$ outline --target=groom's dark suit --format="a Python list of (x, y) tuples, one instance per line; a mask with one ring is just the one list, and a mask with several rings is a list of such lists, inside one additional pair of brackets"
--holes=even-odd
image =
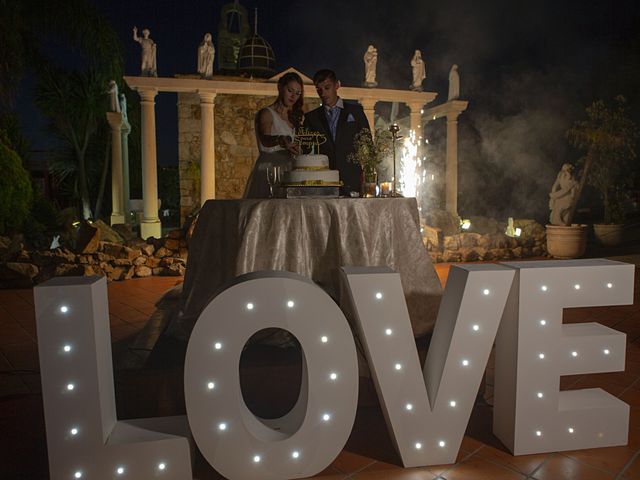
[(358, 104), (344, 102), (337, 121), (335, 141), (332, 136), (326, 111), (324, 105), (305, 114), (304, 126), (311, 130), (320, 132), (326, 135), (327, 141), (320, 148), (320, 153), (328, 155), (330, 162), (330, 168), (339, 170), (340, 178), (344, 185), (342, 189), (343, 193), (347, 194), (351, 191), (360, 191), (361, 170), (359, 165), (348, 161), (347, 156), (354, 151), (353, 143), (355, 135), (364, 128), (369, 129), (369, 124), (362, 107)]

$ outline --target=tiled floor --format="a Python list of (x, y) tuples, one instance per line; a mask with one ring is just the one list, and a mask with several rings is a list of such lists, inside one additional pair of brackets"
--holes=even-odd
[[(474, 409), (456, 464), (423, 468), (402, 469), (392, 446), (378, 407), (367, 407), (359, 409), (354, 430), (345, 449), (327, 469), (316, 477), (322, 480), (346, 479), (363, 480), (385, 479), (394, 480), (412, 480), (435, 479), (448, 480), (513, 479), (550, 480), (633, 479), (640, 478), (640, 300), (639, 278), (637, 274), (634, 306), (567, 310), (565, 314), (565, 322), (597, 321), (627, 334), (627, 360), (625, 372), (616, 373), (562, 377), (562, 389), (601, 387), (631, 405), (629, 441), (628, 446), (558, 453), (513, 457), (490, 432), (493, 374), (491, 361), (487, 371), (486, 405), (478, 404)], [(47, 479), (46, 445), (44, 431), (32, 290), (0, 290), (0, 479)], [(118, 341), (138, 332), (155, 309), (154, 302), (179, 280), (171, 277), (154, 277), (109, 284), (109, 294), (112, 340)], [(444, 284), (448, 271), (448, 265), (437, 265), (438, 273)]]

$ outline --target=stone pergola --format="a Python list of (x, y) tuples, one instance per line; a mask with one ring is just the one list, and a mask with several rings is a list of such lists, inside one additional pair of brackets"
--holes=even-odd
[[(158, 204), (155, 109), (155, 97), (159, 92), (194, 93), (199, 96), (201, 145), (200, 152), (200, 199), (202, 205), (206, 200), (215, 198), (215, 124), (214, 117), (216, 94), (277, 96), (277, 79), (287, 71), (296, 71), (303, 79), (305, 85), (313, 85), (312, 80), (293, 69), (289, 69), (266, 81), (250, 81), (220, 76), (211, 80), (191, 78), (143, 77), (123, 77), (127, 84), (139, 93), (141, 100), (142, 188), (144, 210), (140, 233), (142, 238), (161, 237), (161, 224), (158, 214)], [(340, 97), (350, 100), (357, 100), (362, 106), (370, 124), (374, 125), (374, 109), (377, 102), (404, 102), (410, 108), (410, 126), (420, 137), (422, 125), (422, 110), (437, 97), (436, 92), (421, 92), (376, 88), (363, 88), (342, 86), (340, 90)], [(430, 115), (434, 119), (444, 115), (448, 118), (447, 141), (447, 170), (457, 171), (457, 117), (466, 107), (467, 101), (451, 101), (425, 111), (425, 115)], [(447, 209), (452, 208), (451, 212), (456, 213), (456, 201), (450, 202), (448, 197), (457, 195), (457, 185), (451, 185), (448, 181), (457, 179), (457, 172), (452, 175), (447, 174)], [(123, 198), (124, 207), (117, 204), (122, 195), (114, 195), (112, 222), (120, 219), (128, 205), (128, 198)], [(118, 187), (115, 183), (123, 182), (122, 168), (114, 165), (113, 193), (128, 191), (128, 184)], [(305, 97), (318, 99), (314, 88), (305, 88)], [(117, 122), (111, 122), (115, 140)]]

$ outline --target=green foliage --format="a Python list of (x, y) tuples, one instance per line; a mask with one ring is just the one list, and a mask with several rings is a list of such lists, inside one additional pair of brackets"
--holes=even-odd
[(363, 129), (354, 136), (354, 152), (347, 157), (348, 161), (360, 165), (366, 176), (372, 174), (387, 155), (389, 155), (392, 149), (392, 135), (390, 131), (386, 130), (376, 130), (376, 138), (372, 139), (370, 129)]
[(0, 131), (0, 171), (3, 175), (0, 175), (0, 234), (4, 234), (12, 230), (20, 228), (28, 215), (32, 200), (33, 195), (31, 181), (28, 171), (23, 167), (21, 159), (8, 143), (8, 138), (5, 132)]
[(179, 175), (177, 167), (161, 167), (158, 171), (158, 188), (159, 196), (162, 201), (162, 208), (165, 209), (179, 210), (180, 204), (180, 198)]
[(566, 132), (569, 143), (586, 153), (578, 162), (583, 166), (581, 185), (584, 185), (585, 180), (599, 191), (604, 204), (604, 223), (624, 223), (624, 214), (622, 206), (633, 178), (631, 174), (636, 167), (634, 162), (636, 158), (636, 145), (638, 138), (638, 128), (629, 116), (625, 97), (618, 96), (611, 107), (601, 100), (593, 102), (586, 110), (586, 118), (575, 123), (573, 127)]
[(34, 191), (34, 197), (29, 216), (23, 224), (23, 232), (28, 245), (33, 248), (40, 249), (48, 249), (54, 236), (61, 228), (61, 224), (59, 212), (52, 202), (47, 199), (37, 187)]

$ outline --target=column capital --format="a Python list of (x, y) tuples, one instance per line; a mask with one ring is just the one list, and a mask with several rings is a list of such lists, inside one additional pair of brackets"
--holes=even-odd
[(123, 117), (122, 113), (118, 112), (106, 112), (107, 120), (112, 130), (116, 131), (120, 131), (123, 126)]
[(214, 104), (217, 94), (216, 92), (199, 90), (197, 92), (199, 96), (201, 105), (202, 104)]
[(406, 104), (409, 108), (412, 113), (416, 113), (418, 112), (424, 107), (425, 103), (421, 101), (416, 101), (418, 102), (413, 101), (415, 102), (407, 102)]
[(360, 98), (358, 100), (365, 110), (370, 110), (374, 109), (378, 101), (377, 99), (365, 98)]
[(159, 91), (155, 88), (138, 88), (138, 92), (141, 98), (142, 103), (149, 102), (153, 102), (155, 101), (155, 97)]

